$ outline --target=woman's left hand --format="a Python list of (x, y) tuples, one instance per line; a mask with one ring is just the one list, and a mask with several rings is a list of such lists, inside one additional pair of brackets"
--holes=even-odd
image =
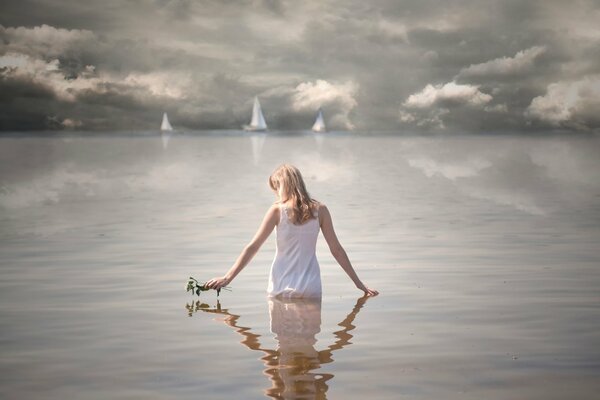
[(370, 296), (376, 296), (380, 293), (377, 290), (371, 289), (367, 287), (366, 288), (367, 289), (363, 290), (365, 294), (365, 295)]
[(360, 285), (357, 285), (358, 289), (362, 290), (365, 294), (367, 296), (376, 296), (380, 293), (378, 291), (370, 288), (361, 283)]

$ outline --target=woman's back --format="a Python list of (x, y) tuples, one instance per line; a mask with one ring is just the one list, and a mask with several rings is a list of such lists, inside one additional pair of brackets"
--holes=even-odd
[[(229, 284), (235, 277), (250, 261), (273, 230), (277, 229), (277, 249), (271, 269), (267, 291), (270, 296), (293, 297), (321, 297), (320, 269), (316, 256), (316, 242), (321, 229), (333, 256), (355, 284), (358, 289), (364, 291), (366, 295), (378, 295), (377, 291), (368, 288), (359, 279), (350, 262), (346, 253), (336, 237), (331, 216), (327, 208), (310, 197), (301, 174), (297, 168), (288, 164), (283, 164), (277, 168), (269, 178), (269, 185), (277, 197), (277, 202), (270, 207), (254, 237), (242, 252), (225, 276), (211, 279), (205, 286), (214, 289), (219, 289)], [(293, 208), (286, 209), (285, 204), (293, 204)]]
[(277, 247), (275, 257), (271, 269), (267, 292), (270, 296), (293, 297), (321, 297), (321, 285), (320, 270), (316, 255), (316, 244), (320, 229), (317, 206), (313, 217), (302, 224), (296, 224), (292, 222), (289, 208), (281, 204), (279, 222), (276, 227), (277, 233)]

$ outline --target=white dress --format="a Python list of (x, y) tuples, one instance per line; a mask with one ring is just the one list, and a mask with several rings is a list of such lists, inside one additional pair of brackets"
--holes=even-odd
[(279, 223), (276, 228), (277, 234), (276, 254), (271, 267), (267, 292), (269, 296), (292, 297), (320, 297), (322, 292), (321, 284), (320, 269), (316, 256), (316, 244), (320, 229), (318, 210), (314, 218), (301, 225), (296, 225), (289, 219), (287, 210), (284, 206), (280, 206), (280, 216)]

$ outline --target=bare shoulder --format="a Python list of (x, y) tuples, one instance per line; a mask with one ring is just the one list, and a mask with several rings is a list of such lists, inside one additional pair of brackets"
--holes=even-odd
[(280, 204), (278, 203), (273, 203), (267, 211), (265, 217), (265, 219), (267, 219), (277, 224), (279, 223), (280, 208)]
[(281, 206), (281, 204), (279, 203), (273, 203), (270, 207), (267, 212), (267, 214), (271, 215), (272, 214), (278, 214), (280, 210)]
[(329, 211), (327, 207), (324, 203), (319, 202), (317, 203), (318, 215), (320, 226), (327, 218), (331, 218), (330, 215)]

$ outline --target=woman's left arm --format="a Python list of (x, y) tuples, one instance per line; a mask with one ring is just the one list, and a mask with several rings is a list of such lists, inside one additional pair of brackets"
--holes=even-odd
[(319, 214), (321, 226), (321, 230), (332, 254), (338, 263), (355, 284), (357, 288), (361, 290), (366, 294), (370, 296), (375, 296), (379, 294), (376, 290), (368, 288), (359, 278), (349, 260), (348, 256), (337, 238), (333, 225), (332, 218), (326, 206), (322, 205), (319, 210)]
[(279, 216), (279, 209), (278, 205), (273, 205), (266, 213), (260, 226), (254, 237), (249, 244), (245, 246), (241, 253), (234, 264), (224, 276), (211, 279), (205, 285), (212, 289), (219, 289), (228, 285), (251, 260), (271, 233), (278, 222)]

